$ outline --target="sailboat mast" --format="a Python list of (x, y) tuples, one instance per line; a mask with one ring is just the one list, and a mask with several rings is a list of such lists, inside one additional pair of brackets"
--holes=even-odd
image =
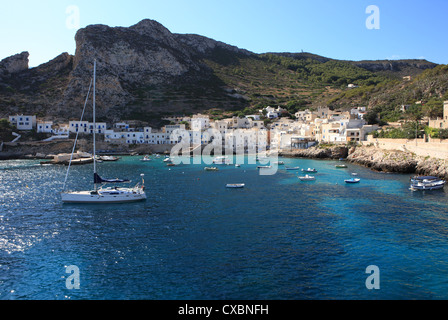
[[(93, 155), (94, 173), (95, 176), (96, 172), (96, 144), (95, 140), (96, 122), (95, 107), (96, 89), (95, 84), (96, 86), (96, 58), (94, 61), (94, 66), (93, 85)], [(94, 183), (94, 187), (96, 191), (96, 183)]]

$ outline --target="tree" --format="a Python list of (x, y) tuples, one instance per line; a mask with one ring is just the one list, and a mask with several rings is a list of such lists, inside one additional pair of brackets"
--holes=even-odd
[[(415, 139), (417, 139), (419, 134), (420, 128), (420, 122), (422, 119), (423, 115), (422, 108), (418, 105), (412, 105), (406, 112), (406, 117), (410, 120), (413, 125), (414, 128), (411, 130), (415, 130), (415, 136), (414, 134)], [(408, 135), (411, 136), (411, 134)]]
[(378, 124), (379, 123), (378, 114), (375, 110), (376, 109), (371, 109), (364, 115), (363, 119), (370, 125), (374, 124)]
[(436, 98), (432, 98), (423, 106), (422, 110), (425, 116), (429, 117), (431, 119), (435, 119), (438, 117), (443, 117), (443, 104), (442, 100)]

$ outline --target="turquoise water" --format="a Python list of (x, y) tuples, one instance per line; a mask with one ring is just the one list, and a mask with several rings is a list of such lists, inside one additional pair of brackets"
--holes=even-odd
[[(167, 167), (161, 158), (142, 163), (137, 156), (99, 164), (99, 175), (109, 178), (129, 178), (137, 182), (144, 172), (148, 200), (139, 203), (102, 205), (69, 205), (61, 203), (59, 196), (67, 167), (39, 165), (39, 161), (17, 160), (0, 162), (0, 299), (283, 299), (448, 299), (448, 196), (446, 191), (414, 192), (409, 190), (409, 175), (376, 173), (350, 163), (346, 169), (335, 169), (336, 161), (283, 158), (286, 166), (314, 167), (318, 170), (315, 181), (301, 182), (297, 177), (300, 171), (287, 171), (281, 165), (275, 175), (260, 175), (255, 164), (242, 164), (239, 168), (221, 165), (218, 172), (203, 171), (205, 164)], [(72, 166), (67, 187), (74, 189), (91, 188), (92, 165)], [(380, 271), (380, 290), (366, 289), (366, 267), (376, 264)], [(75, 264), (79, 269), (80, 289), (68, 289), (66, 267)], [(343, 182), (353, 172), (357, 172), (361, 183), (349, 185)], [(226, 183), (246, 183), (243, 189), (226, 189)]]

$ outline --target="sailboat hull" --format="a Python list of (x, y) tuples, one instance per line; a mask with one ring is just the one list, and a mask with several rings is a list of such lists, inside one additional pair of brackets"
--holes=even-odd
[(146, 195), (144, 191), (138, 190), (128, 189), (124, 191), (122, 190), (110, 189), (112, 190), (102, 191), (100, 190), (96, 192), (92, 191), (85, 191), (65, 192), (61, 193), (61, 198), (63, 203), (124, 203), (141, 201), (146, 200)]

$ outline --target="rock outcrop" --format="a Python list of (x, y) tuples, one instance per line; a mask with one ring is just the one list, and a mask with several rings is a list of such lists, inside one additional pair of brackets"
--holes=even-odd
[(347, 158), (348, 161), (368, 167), (376, 171), (406, 173), (415, 173), (418, 162), (417, 157), (412, 153), (400, 151), (393, 151), (385, 150), (373, 147), (357, 146), (359, 147), (354, 147), (349, 150), (349, 154)]
[(29, 59), (28, 61), (29, 53), (25, 51), (25, 52), (8, 57), (0, 61), (0, 77), (8, 76), (8, 75), (20, 72), (28, 69), (29, 65)]
[[(146, 19), (128, 28), (122, 27), (111, 27), (104, 25), (91, 25), (79, 30), (75, 36), (76, 44), (76, 51), (73, 61), (73, 70), (61, 104), (69, 108), (79, 108), (86, 93), (92, 76), (93, 60), (97, 60), (97, 79), (96, 86), (98, 111), (100, 116), (105, 115), (110, 108), (120, 109), (134, 102), (137, 95), (149, 91), (143, 88), (162, 88), (179, 83), (184, 84), (190, 84), (207, 81), (212, 77), (212, 70), (201, 61), (201, 57), (218, 48), (238, 53), (240, 49), (202, 36), (174, 34), (156, 21)], [(240, 50), (244, 54), (249, 54), (246, 50)]]
[(417, 156), (414, 153), (397, 150), (385, 150), (372, 146), (358, 146), (350, 149), (347, 159), (348, 161), (371, 168), (372, 170), (385, 172), (408, 173), (415, 173), (421, 175), (426, 175), (437, 176), (444, 179), (448, 179), (448, 166), (444, 160), (435, 158)]
[(338, 146), (324, 147), (314, 146), (316, 147), (311, 147), (307, 149), (301, 149), (290, 151), (283, 151), (279, 153), (280, 156), (293, 157), (299, 157), (319, 159), (337, 159), (346, 158), (348, 154), (348, 148), (345, 146)]

